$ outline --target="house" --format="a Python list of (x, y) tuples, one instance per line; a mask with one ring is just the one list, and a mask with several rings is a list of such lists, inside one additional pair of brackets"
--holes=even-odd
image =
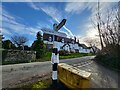
[(79, 44), (79, 52), (84, 53), (88, 53), (92, 52), (92, 51), (91, 47), (88, 47), (84, 44)]
[(70, 48), (70, 44), (67, 43), (65, 44), (62, 46), (61, 46), (60, 50), (64, 50), (70, 52), (71, 51)]
[(93, 53), (95, 54), (99, 52), (101, 50), (94, 45), (91, 47)]
[(76, 38), (72, 39), (73, 38), (68, 38), (68, 37), (65, 33), (61, 32), (59, 32), (46, 28), (42, 28), (44, 29), (41, 29), (43, 33), (43, 40), (45, 44), (48, 49), (52, 49), (53, 47), (53, 36), (58, 37), (55, 39), (58, 39), (54, 41), (56, 41), (58, 50), (63, 50), (71, 52), (72, 51), (73, 52), (86, 53), (90, 53), (90, 47), (88, 47), (84, 44), (80, 44), (80, 43), (76, 41)]

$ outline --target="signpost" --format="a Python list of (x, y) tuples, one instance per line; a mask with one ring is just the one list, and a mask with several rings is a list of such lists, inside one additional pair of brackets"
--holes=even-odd
[[(59, 62), (59, 54), (57, 46), (57, 36), (53, 35), (53, 49), (51, 58), (52, 68), (52, 82), (54, 86), (57, 86), (57, 78), (58, 77), (57, 70), (57, 66)], [(53, 29), (56, 31), (61, 30), (59, 29), (63, 27), (64, 24), (65, 26), (66, 20), (67, 19), (63, 19), (58, 25), (56, 24), (53, 25)]]

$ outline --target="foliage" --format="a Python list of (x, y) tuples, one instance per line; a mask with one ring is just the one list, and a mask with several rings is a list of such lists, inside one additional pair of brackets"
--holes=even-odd
[(29, 50), (30, 52), (31, 49), (32, 48), (27, 45), (25, 45), (24, 48), (24, 50)]
[(67, 56), (71, 54), (69, 52), (64, 50), (60, 50), (59, 53), (60, 56)]
[(89, 53), (70, 53), (70, 55), (66, 56), (62, 56), (64, 55), (60, 56), (60, 59), (65, 59), (72, 58), (76, 58), (86, 56), (93, 56), (95, 54)]
[(105, 64), (103, 65), (111, 67), (113, 68), (120, 69), (120, 54), (119, 56), (120, 52), (120, 31), (119, 33), (120, 27), (119, 29), (120, 25), (120, 19), (119, 15), (120, 5), (120, 1), (117, 6), (117, 3), (114, 9), (108, 9), (106, 13), (106, 18), (103, 17), (105, 14), (102, 15), (102, 12), (100, 12), (100, 8), (101, 8), (99, 3), (98, 2), (98, 7), (96, 15), (96, 19), (98, 19), (93, 21), (95, 21), (94, 25), (95, 23), (95, 26), (98, 30), (101, 43), (102, 50), (98, 53), (96, 57), (97, 61), (100, 61), (98, 62)]
[(37, 38), (38, 39), (34, 41), (31, 47), (33, 51), (34, 49), (36, 52), (36, 58), (38, 59), (44, 57), (45, 53), (45, 50), (46, 48), (42, 39), (42, 37), (40, 33), (38, 32), (36, 36)]
[[(86, 56), (93, 56), (95, 54), (89, 53), (69, 53), (69, 55), (60, 55), (59, 53), (59, 59), (65, 59), (72, 58), (76, 58)], [(46, 52), (45, 56), (41, 59), (37, 59), (36, 61), (40, 61), (41, 62), (46, 61), (50, 61), (51, 59), (52, 52)]]
[(119, 57), (120, 49), (120, 45), (109, 45), (109, 46), (104, 48), (97, 54), (96, 59), (97, 61), (105, 65), (106, 66), (111, 67), (109, 68), (113, 68), (119, 70), (120, 70), (120, 55)]
[(9, 40), (6, 40), (2, 42), (2, 47), (5, 49), (15, 49), (16, 48), (14, 44)]
[[(45, 53), (44, 57), (43, 57), (39, 59), (26, 61), (16, 61), (18, 60), (14, 61), (5, 61), (3, 60), (2, 64), (5, 65), (9, 64), (13, 64), (26, 63), (35, 62), (39, 62), (50, 61), (51, 59), (52, 52), (49, 52), (49, 51)], [(69, 53), (69, 55), (63, 56), (65, 55), (60, 55), (59, 58), (62, 59), (75, 58), (86, 56), (91, 56), (95, 54), (89, 53)], [(4, 52), (6, 53), (8, 52)], [(5, 55), (7, 54), (3, 54)], [(4, 56), (4, 57), (5, 57), (6, 56)]]
[(52, 81), (49, 77), (48, 79), (42, 80), (35, 82), (34, 82), (30, 84), (24, 85), (20, 87), (16, 87), (20, 89), (26, 88), (29, 88), (31, 90), (38, 89), (43, 90), (51, 87), (52, 82), (50, 81)]

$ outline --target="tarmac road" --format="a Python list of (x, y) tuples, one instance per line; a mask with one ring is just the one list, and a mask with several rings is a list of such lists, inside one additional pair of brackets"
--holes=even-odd
[[(3, 65), (2, 68), (2, 87), (5, 88), (9, 88), (14, 87), (24, 82), (25, 81), (29, 80), (29, 81), (34, 79), (35, 77), (39, 78), (46, 75), (50, 77), (51, 76), (52, 66), (51, 62), (49, 61), (45, 62), (41, 62), (27, 63), (23, 64), (7, 65)], [(60, 60), (60, 63), (65, 63), (75, 66), (73, 67), (78, 67), (78, 68), (92, 73), (91, 77), (91, 81), (90, 82), (91, 88), (118, 88), (118, 73), (114, 71), (108, 69), (98, 64), (93, 60), (91, 60), (95, 57), (93, 56), (87, 56), (85, 57), (69, 59), (66, 59)]]
[(116, 71), (111, 70), (105, 67), (100, 65), (96, 62), (93, 60), (87, 60), (89, 61), (85, 61), (78, 63), (71, 64), (71, 65), (80, 69), (91, 73), (90, 87), (93, 88), (120, 88), (119, 82), (120, 80), (120, 75), (119, 77), (120, 74), (120, 73), (119, 73)]

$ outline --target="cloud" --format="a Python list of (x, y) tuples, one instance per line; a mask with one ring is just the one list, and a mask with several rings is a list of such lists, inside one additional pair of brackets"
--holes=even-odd
[(68, 13), (72, 13), (77, 14), (82, 12), (86, 7), (86, 2), (71, 2), (67, 3), (65, 7), (65, 11)]
[(62, 27), (67, 30), (68, 34), (71, 38), (74, 38), (74, 36), (70, 30), (65, 26)]
[(42, 10), (42, 11), (46, 13), (46, 14), (50, 16), (55, 20), (58, 22), (60, 22), (58, 21), (62, 19), (62, 13), (60, 11), (53, 7), (47, 6), (40, 9)]
[[(96, 31), (92, 25), (91, 20), (91, 16), (93, 18), (95, 14), (94, 14), (96, 10), (97, 2), (70, 2), (68, 3), (67, 3), (65, 7), (65, 11), (69, 14), (80, 14), (86, 9), (90, 10), (91, 12), (91, 14), (87, 20), (84, 21), (86, 22), (82, 24), (82, 30), (84, 31), (83, 35), (77, 35), (77, 38), (80, 38), (80, 41), (83, 42), (83, 39), (87, 37), (94, 37), (95, 38), (97, 33), (97, 29)], [(81, 25), (80, 25), (77, 27), (81, 29)]]
[[(86, 5), (89, 11), (90, 10), (91, 11), (91, 15), (89, 17), (87, 21), (86, 19), (86, 23), (84, 25), (84, 29), (86, 29), (86, 33), (89, 33), (88, 32), (88, 30), (95, 30), (93, 26), (93, 22), (95, 24), (97, 21), (96, 17), (97, 11), (97, 2), (89, 2), (91, 3), (87, 3), (87, 5)], [(114, 8), (115, 3), (111, 2), (100, 2), (100, 14), (102, 15), (102, 19), (106, 21), (107, 12), (108, 10), (112, 10), (113, 6)], [(94, 32), (93, 34), (95, 34)], [(92, 36), (93, 36), (93, 35), (92, 34)], [(88, 34), (87, 34), (87, 35), (88, 35)]]
[[(38, 4), (33, 3), (28, 5), (31, 5), (29, 6), (36, 10), (41, 10), (47, 14), (48, 16), (52, 17), (52, 19), (56, 21), (57, 23), (61, 23), (59, 22), (63, 19), (62, 16), (63, 16), (62, 12), (61, 12), (56, 8), (52, 6), (48, 6), (40, 3)], [(70, 29), (69, 29), (65, 26), (62, 27), (67, 31), (68, 35), (70, 35), (70, 37), (73, 37), (73, 35)], [(48, 20), (52, 23), (54, 22), (52, 21)], [(67, 33), (64, 31), (63, 31), (63, 32)], [(40, 5), (39, 6), (39, 4), (40, 4)]]
[(40, 10), (36, 5), (31, 2), (28, 3), (30, 7), (35, 9), (36, 10)]
[[(24, 20), (23, 19), (17, 16), (11, 14), (3, 8), (2, 11), (3, 11), (2, 14), (2, 19), (0, 19), (0, 22), (2, 22), (2, 27), (1, 28), (3, 29), (0, 29), (3, 35), (8, 38), (9, 36), (9, 40), (10, 39), (12, 35), (16, 34), (21, 35), (27, 35), (27, 37), (32, 36), (29, 38), (33, 38), (31, 39), (35, 38), (36, 32), (37, 34), (38, 30), (39, 32), (42, 27), (41, 24), (43, 23), (39, 24), (39, 22), (35, 27), (29, 26), (24, 23), (20, 23), (20, 20)], [(48, 25), (47, 27), (49, 27)]]
[[(88, 19), (84, 21), (86, 22), (82, 24), (82, 29), (84, 32), (84, 34), (77, 35), (77, 36), (79, 39), (81, 43), (85, 43), (84, 40), (86, 38), (97, 38), (95, 39), (99, 40), (97, 27), (96, 29), (95, 29), (92, 23), (94, 22), (96, 25), (96, 20), (97, 22), (96, 17), (97, 16), (95, 16), (97, 12), (97, 2), (88, 2), (90, 3), (86, 3), (85, 7), (84, 5), (82, 2), (83, 5), (81, 5), (81, 8), (86, 9), (88, 9), (91, 13)], [(112, 2), (100, 2), (100, 12), (102, 16), (102, 18), (105, 22), (106, 20), (107, 12), (108, 10), (112, 10), (112, 9), (116, 3)], [(77, 8), (78, 7), (75, 7), (76, 9), (73, 9), (72, 12), (77, 12), (75, 14), (81, 13), (83, 10), (81, 11), (79, 11), (79, 7), (77, 11)], [(79, 25), (79, 28), (81, 28), (81, 25)]]
[[(58, 1), (54, 0), (17, 0), (17, 2), (97, 2), (98, 0), (56, 0)], [(120, 0), (99, 0), (101, 2), (118, 2)], [(16, 0), (2, 0), (2, 2), (16, 2)]]
[[(85, 35), (83, 35), (87, 37), (90, 36), (94, 37), (96, 36), (95, 34), (97, 33), (97, 29), (96, 31), (92, 25), (91, 21), (92, 20), (90, 19), (95, 20), (95, 16), (97, 9), (96, 11), (97, 7), (97, 2), (70, 2), (66, 3), (64, 11), (67, 13), (67, 18), (74, 14), (78, 14), (82, 13), (85, 9), (87, 9), (91, 11), (91, 15), (89, 17), (87, 21), (86, 19), (87, 24), (86, 22), (83, 29), (85, 30)], [(47, 14), (48, 15), (52, 17), (53, 19), (54, 20), (58, 23), (60, 23), (60, 20), (62, 20), (62, 16), (63, 16), (61, 12), (57, 9), (55, 7), (42, 5), (40, 5), (42, 4), (38, 5), (32, 3), (32, 7), (36, 10), (41, 10)], [(110, 9), (113, 4), (112, 2), (106, 3), (108, 2), (101, 2), (100, 5), (101, 9), (100, 7), (100, 12), (103, 13), (104, 13), (103, 16), (104, 14), (103, 18), (107, 17), (106, 16), (105, 13), (106, 13), (107, 10)], [(62, 27), (67, 31), (68, 35), (73, 36), (74, 36), (71, 31), (70, 29), (69, 29), (65, 26)], [(49, 21), (53, 24), (55, 22), (53, 21)]]

